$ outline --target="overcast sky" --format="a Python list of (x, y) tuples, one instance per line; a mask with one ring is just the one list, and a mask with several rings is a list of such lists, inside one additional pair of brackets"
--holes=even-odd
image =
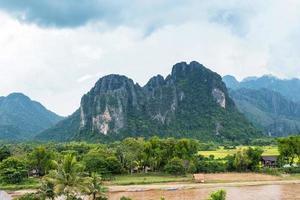
[(300, 77), (300, 0), (153, 0), (46, 0), (0, 0), (0, 96), (5, 96), (12, 92), (21, 92), (38, 101), (51, 110), (65, 116), (70, 114), (78, 108), (81, 96), (89, 90), (100, 77), (112, 73), (122, 74), (126, 75), (143, 86), (149, 78), (157, 74), (168, 75), (174, 63), (181, 61), (190, 61), (195, 60), (222, 75), (231, 74), (240, 79), (247, 76), (270, 74), (285, 78)]

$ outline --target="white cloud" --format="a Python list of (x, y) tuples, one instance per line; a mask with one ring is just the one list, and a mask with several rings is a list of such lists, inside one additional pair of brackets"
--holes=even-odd
[[(112, 27), (107, 25), (106, 21), (94, 21), (82, 26), (70, 28), (46, 28), (33, 24), (21, 23), (6, 13), (0, 11), (0, 77), (1, 81), (0, 96), (17, 91), (22, 92), (39, 101), (51, 110), (64, 115), (70, 114), (78, 108), (81, 96), (89, 90), (100, 77), (111, 73), (124, 74), (143, 85), (152, 76), (158, 74), (167, 75), (171, 70), (172, 65), (180, 61), (189, 61), (196, 60), (215, 71), (223, 75), (232, 74), (240, 78), (247, 76), (267, 74), (271, 73), (283, 77), (289, 77), (300, 76), (298, 64), (300, 60), (299, 51), (300, 17), (298, 1), (291, 0), (287, 1), (222, 1), (214, 0), (201, 2), (193, 0), (172, 7), (171, 4), (164, 4), (162, 8), (157, 10), (152, 9), (138, 10), (128, 17), (132, 22), (125, 21)], [(146, 4), (153, 1), (144, 1), (143, 8)], [(158, 3), (155, 8), (162, 5)]]

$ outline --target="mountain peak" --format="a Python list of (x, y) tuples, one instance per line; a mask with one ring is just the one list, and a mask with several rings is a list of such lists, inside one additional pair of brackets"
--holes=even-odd
[(239, 83), (239, 82), (234, 76), (230, 75), (227, 75), (222, 78), (224, 83), (226, 84), (227, 88), (236, 89), (238, 87)]
[[(12, 93), (5, 97), (0, 97), (0, 139), (13, 139), (6, 136), (8, 132), (13, 135), (18, 139), (27, 139), (34, 136), (38, 133), (55, 124), (63, 118), (48, 110), (38, 102), (32, 100), (27, 96), (22, 93)], [(14, 131), (18, 129), (20, 131)]]
[(95, 85), (96, 86), (92, 89), (95, 91), (99, 91), (103, 92), (106, 91), (112, 91), (117, 90), (129, 85), (134, 85), (134, 82), (129, 78), (125, 76), (121, 75), (114, 74), (110, 74), (99, 79)]
[(19, 99), (30, 100), (30, 98), (24, 94), (23, 93), (15, 92), (10, 94), (6, 97), (9, 99)]
[(184, 76), (191, 73), (192, 72), (203, 70), (209, 70), (203, 66), (203, 65), (196, 61), (193, 61), (188, 64), (187, 62), (180, 62), (176, 64), (173, 66), (171, 76), (176, 79), (176, 78), (180, 76)]

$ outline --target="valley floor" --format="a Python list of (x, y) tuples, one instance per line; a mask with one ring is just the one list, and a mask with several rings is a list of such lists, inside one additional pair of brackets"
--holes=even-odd
[[(205, 183), (194, 183), (191, 176), (183, 177), (178, 177), (177, 182), (173, 176), (173, 181), (167, 181), (167, 179), (171, 179), (171, 177), (165, 176), (158, 177), (144, 176), (138, 175), (117, 177), (115, 182), (107, 182), (105, 183), (109, 191), (109, 195), (110, 199), (116, 199), (120, 196), (129, 196), (133, 197), (137, 195), (152, 195), (152, 193), (157, 195), (161, 194), (168, 195), (173, 192), (183, 193), (185, 191), (192, 191), (197, 190), (197, 192), (202, 191), (208, 192), (216, 189), (223, 188), (231, 188), (268, 186), (293, 185), (300, 186), (300, 174), (289, 176), (275, 176), (251, 173), (223, 173), (219, 174), (205, 174)], [(34, 192), (34, 189), (24, 189), (26, 190), (9, 191), (9, 194), (14, 197), (22, 196), (26, 193)], [(159, 181), (163, 180), (167, 182), (155, 182), (155, 180)], [(143, 184), (141, 180), (144, 180)], [(125, 180), (129, 182), (123, 181)], [(128, 183), (131, 182), (132, 184)]]

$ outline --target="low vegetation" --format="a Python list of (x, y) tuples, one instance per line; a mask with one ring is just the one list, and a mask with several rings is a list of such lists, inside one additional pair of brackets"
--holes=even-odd
[(218, 190), (220, 191), (213, 192), (207, 200), (225, 200), (226, 198), (226, 191), (224, 190)]

